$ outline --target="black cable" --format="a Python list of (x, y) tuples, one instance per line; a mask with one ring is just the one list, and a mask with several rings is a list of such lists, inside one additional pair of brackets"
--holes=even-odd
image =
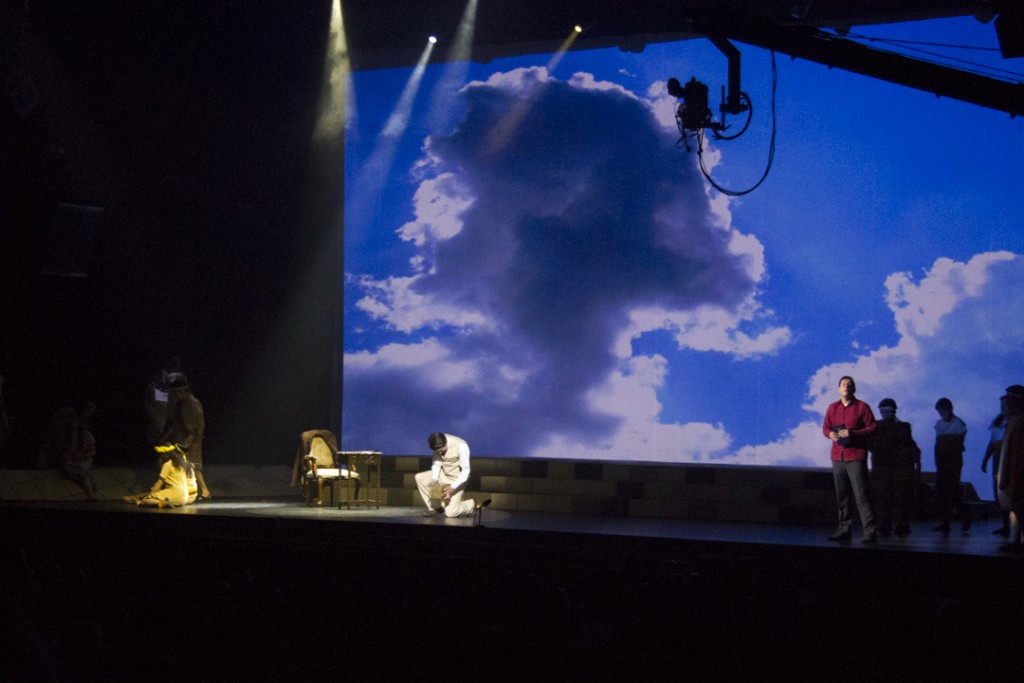
[(747, 119), (742, 128), (738, 133), (728, 136), (721, 133), (713, 129), (713, 133), (716, 139), (731, 140), (738, 138), (746, 131), (750, 124), (753, 114), (753, 107), (752, 102), (747, 94), (741, 91), (739, 94), (740, 98), (746, 102), (746, 109), (748, 113)]
[[(914, 45), (922, 45), (934, 47), (944, 47), (956, 49), (985, 50), (999, 51), (995, 48), (984, 48), (972, 46), (927, 43), (894, 39), (876, 38), (858, 34), (848, 34), (842, 38), (851, 40), (852, 42), (863, 41), (870, 43), (880, 43), (895, 47), (903, 48), (906, 53), (891, 49), (878, 51), (906, 57), (908, 53), (915, 53), (915, 57), (927, 63), (943, 66), (954, 64), (971, 68), (963, 70), (980, 75), (985, 75), (995, 78), (997, 74), (1018, 78), (1024, 78), (1024, 74), (955, 57), (927, 50), (910, 47)], [(925, 55), (942, 61), (924, 59), (916, 55)], [(834, 34), (825, 34), (830, 36), (841, 37)]]
[[(775, 151), (777, 126), (776, 113), (777, 69), (774, 50), (771, 54), (772, 76), (772, 88), (771, 105), (772, 129), (770, 147), (767, 164), (762, 176), (752, 187), (741, 191), (730, 190), (721, 186), (713, 180), (706, 168), (703, 157), (703, 130), (697, 131), (698, 145), (698, 156), (700, 168), (707, 181), (717, 190), (723, 194), (730, 196), (741, 196), (749, 193), (758, 188), (765, 181), (773, 163)], [(725, 139), (735, 139), (738, 135)]]

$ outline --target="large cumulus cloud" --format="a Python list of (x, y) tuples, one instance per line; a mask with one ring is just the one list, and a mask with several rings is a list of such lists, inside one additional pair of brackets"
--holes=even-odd
[[(537, 67), (497, 75), (462, 89), (465, 116), (454, 130), (428, 138), (416, 169), (415, 219), (395, 229), (415, 252), (403, 270), (384, 280), (348, 273), (348, 286), (362, 289), (358, 308), (375, 323), (409, 337), (381, 348), (348, 352), (345, 357), (345, 443), (376, 443), (392, 452), (422, 451), (419, 437), (438, 428), (467, 435), (480, 452), (513, 455), (543, 454), (581, 457), (616, 451), (621, 458), (648, 456), (653, 442), (666, 459), (689, 459), (727, 448), (730, 439), (720, 425), (660, 425), (657, 393), (666, 372), (662, 357), (633, 358), (628, 343), (646, 331), (662, 328), (675, 331), (679, 346), (749, 357), (773, 352), (788, 342), (788, 330), (765, 325), (757, 289), (765, 273), (761, 244), (731, 227), (727, 205), (711, 201), (692, 159), (675, 149), (675, 133), (658, 120), (664, 106), (583, 74), (561, 82)], [(617, 450), (627, 441), (638, 444), (636, 453)], [(402, 427), (382, 434), (389, 424)]]
[(908, 272), (891, 273), (885, 280), (886, 300), (899, 341), (857, 355), (852, 360), (825, 365), (809, 378), (806, 410), (815, 416), (786, 433), (773, 443), (741, 447), (723, 461), (756, 464), (804, 464), (825, 465), (826, 442), (819, 428), (828, 404), (837, 398), (836, 388), (840, 377), (849, 374), (857, 379), (859, 397), (876, 407), (881, 398), (893, 397), (899, 405), (899, 416), (913, 425), (917, 441), (925, 452), (924, 465), (930, 469), (936, 414), (932, 406), (941, 395), (952, 399), (957, 413), (968, 423), (967, 464), (964, 470), (964, 480), (973, 480), (982, 495), (992, 495), (973, 459), (981, 456), (989, 436), (986, 428), (999, 408), (998, 399), (1009, 384), (1024, 383), (1021, 341), (1024, 337), (1024, 256), (1005, 251), (981, 253), (963, 262), (941, 257), (919, 278)]

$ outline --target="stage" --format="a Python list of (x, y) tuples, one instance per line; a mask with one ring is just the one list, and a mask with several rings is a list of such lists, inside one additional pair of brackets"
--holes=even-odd
[(143, 674), (156, 664), (180, 675), (189, 670), (164, 647), (180, 648), (202, 669), (195, 680), (218, 680), (244, 674), (261, 681), (284, 673), (315, 677), (329, 670), (404, 681), (452, 656), (469, 679), (509, 680), (529, 675), (544, 680), (575, 673), (610, 675), (691, 675), (703, 681), (745, 675), (767, 667), (792, 680), (899, 680), (936, 670), (967, 678), (1004, 673), (1004, 661), (991, 657), (990, 645), (1020, 631), (1024, 613), (1020, 578), (1024, 559), (999, 552), (992, 523), (976, 524), (968, 534), (939, 535), (920, 519), (908, 539), (882, 538), (874, 545), (828, 542), (830, 528), (553, 514), (484, 509), (480, 527), (471, 519), (423, 518), (419, 507), (395, 506), (351, 510), (310, 506), (296, 496), (215, 500), (177, 509), (160, 510), (113, 502), (1, 503), (6, 606), (59, 647), (70, 629), (99, 628), (104, 637), (91, 664), (105, 675)]
[[(630, 518), (482, 509), (479, 528), (475, 527), (475, 518), (423, 517), (420, 506), (343, 507), (306, 505), (300, 496), (276, 496), (244, 499), (236, 498), (215, 499), (176, 509), (138, 508), (119, 501), (79, 502), (14, 502), (0, 503), (6, 514), (22, 515), (26, 518), (59, 515), (65, 520), (82, 516), (82, 523), (95, 518), (112, 519), (110, 515), (157, 515), (170, 518), (184, 516), (208, 519), (211, 527), (231, 526), (231, 521), (260, 535), (284, 525), (309, 525), (301, 535), (316, 541), (323, 535), (335, 536), (336, 531), (323, 525), (385, 525), (389, 528), (360, 528), (359, 533), (375, 533), (381, 536), (410, 533), (422, 529), (473, 529), (477, 535), (463, 538), (469, 542), (500, 533), (505, 538), (517, 531), (524, 536), (559, 534), (571, 539), (599, 537), (605, 541), (640, 539), (671, 545), (716, 544), (755, 548), (790, 548), (888, 553), (921, 553), (946, 556), (969, 556), (1014, 559), (1013, 555), (998, 551), (1005, 539), (990, 533), (1000, 525), (996, 519), (975, 522), (965, 534), (957, 523), (949, 535), (933, 531), (934, 521), (916, 519), (912, 534), (904, 538), (879, 536), (876, 545), (861, 545), (857, 528), (850, 543), (835, 543), (826, 538), (835, 529), (792, 525), (714, 522), (634, 517)], [(411, 528), (400, 532), (390, 528), (397, 525)], [(144, 517), (134, 524), (145, 525)], [(273, 521), (265, 526), (258, 520)]]

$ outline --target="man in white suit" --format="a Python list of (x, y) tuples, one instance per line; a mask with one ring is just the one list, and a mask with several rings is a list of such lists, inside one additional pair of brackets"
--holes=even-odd
[[(433, 453), (431, 471), (420, 472), (415, 477), (420, 494), (427, 509), (423, 516), (433, 516), (443, 510), (446, 517), (451, 518), (472, 514), (477, 509), (473, 499), (463, 500), (463, 493), (470, 474), (470, 450), (466, 440), (453, 435), (441, 433), (431, 433), (428, 439), (428, 444)], [(441, 510), (434, 507), (436, 501), (440, 501)]]

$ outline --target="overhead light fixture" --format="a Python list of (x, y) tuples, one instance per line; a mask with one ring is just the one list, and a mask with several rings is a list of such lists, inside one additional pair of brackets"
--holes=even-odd
[(1024, 56), (1024, 8), (1018, 3), (1003, 3), (1001, 10), (995, 20), (995, 29), (1001, 54), (1004, 59), (1018, 58)]
[(797, 20), (801, 20), (805, 19), (813, 4), (813, 0), (797, 0), (791, 4), (788, 14), (790, 18)]

